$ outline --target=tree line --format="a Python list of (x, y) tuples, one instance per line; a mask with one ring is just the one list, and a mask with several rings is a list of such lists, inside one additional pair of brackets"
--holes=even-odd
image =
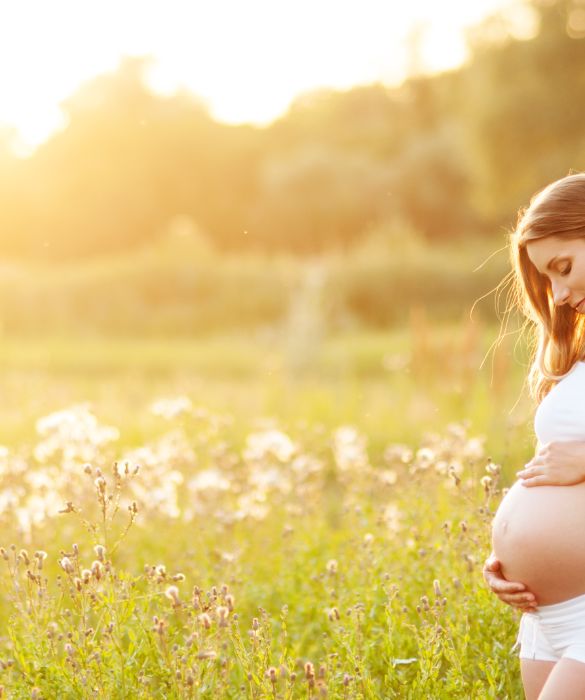
[(91, 79), (64, 103), (68, 126), (43, 144), (30, 158), (17, 159), (9, 149), (10, 133), (0, 133), (0, 249), (5, 256), (64, 259), (114, 253), (139, 247), (162, 235), (180, 217), (201, 231), (218, 251), (289, 251), (307, 256), (338, 247), (346, 248), (373, 231), (413, 231), (432, 242), (499, 235), (513, 223), (514, 213), (534, 191), (551, 180), (585, 167), (585, 20), (578, 0), (532, 0), (529, 4), (537, 19), (538, 32), (531, 39), (516, 39), (503, 22), (487, 22), (470, 37), (471, 58), (462, 68), (432, 76), (413, 76), (397, 88), (374, 83), (346, 91), (322, 90), (301, 95), (284, 115), (266, 128), (216, 123), (199, 100), (186, 92), (164, 97), (151, 93), (143, 81), (148, 58), (126, 58), (115, 72)]

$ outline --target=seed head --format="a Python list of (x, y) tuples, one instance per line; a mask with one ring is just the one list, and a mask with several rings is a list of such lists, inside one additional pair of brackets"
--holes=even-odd
[(332, 575), (336, 574), (338, 570), (338, 564), (337, 560), (333, 559), (328, 561), (326, 568), (327, 568), (327, 572)]
[(229, 609), (225, 606), (218, 606), (216, 610), (219, 620), (219, 626), (223, 627), (227, 626), (228, 622), (227, 623), (229, 613)]
[(305, 678), (310, 679), (314, 679), (315, 675), (314, 671), (314, 667), (312, 663), (307, 661), (304, 665)]
[(74, 567), (71, 561), (68, 557), (64, 556), (59, 561), (60, 566), (61, 566), (66, 573), (73, 573), (74, 571)]
[(103, 574), (103, 567), (102, 563), (98, 560), (95, 560), (92, 564), (91, 568), (91, 572), (98, 582), (101, 578)]
[(212, 659), (216, 658), (217, 654), (218, 653), (213, 650), (203, 650), (199, 652), (198, 651), (197, 658), (200, 659)]
[(105, 553), (106, 551), (104, 546), (100, 544), (94, 546), (94, 550), (98, 559), (101, 563), (105, 561)]
[(19, 553), (19, 557), (23, 560), (27, 567), (30, 565), (30, 561), (27, 550), (23, 549), (21, 549)]
[(35, 550), (34, 557), (36, 558), (37, 562), (37, 569), (40, 570), (43, 568), (43, 563), (47, 556), (47, 552), (40, 550), (36, 551)]
[(212, 622), (210, 616), (206, 613), (202, 613), (198, 618), (200, 622), (205, 628), (205, 629), (209, 629), (211, 626)]
[(435, 579), (433, 582), (434, 593), (436, 597), (440, 597), (441, 596), (441, 592), (439, 580)]
[(168, 586), (164, 593), (166, 597), (173, 602), (173, 607), (180, 606), (181, 602), (179, 596), (179, 589), (175, 586)]
[(225, 601), (230, 611), (234, 610), (235, 603), (235, 599), (233, 595), (228, 593), (225, 597)]
[(83, 569), (81, 573), (81, 575), (82, 579), (85, 584), (89, 583), (90, 579), (91, 579), (92, 571), (88, 569)]
[(338, 620), (340, 619), (340, 615), (339, 611), (337, 607), (333, 607), (329, 612), (329, 619), (333, 621), (334, 620)]
[(99, 494), (101, 495), (105, 494), (106, 488), (106, 482), (105, 480), (101, 475), (94, 480), (94, 483), (96, 487)]

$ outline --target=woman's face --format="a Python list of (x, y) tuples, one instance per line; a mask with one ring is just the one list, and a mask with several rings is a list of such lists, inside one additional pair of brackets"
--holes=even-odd
[(539, 272), (549, 278), (551, 285), (553, 298), (555, 305), (569, 304), (579, 313), (585, 314), (585, 238), (565, 239), (559, 236), (552, 235), (544, 238), (529, 241), (526, 246), (528, 256)]

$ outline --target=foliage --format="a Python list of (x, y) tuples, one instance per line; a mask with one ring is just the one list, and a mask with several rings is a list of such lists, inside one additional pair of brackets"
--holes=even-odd
[[(39, 420), (37, 442), (3, 454), (3, 489), (21, 483), (18, 511), (30, 510), (17, 535), (6, 511), (4, 536), (22, 541), (0, 549), (6, 636), (0, 641), (0, 680), (10, 697), (189, 697), (476, 698), (515, 697), (520, 691), (517, 662), (510, 652), (515, 632), (514, 616), (483, 588), (479, 566), (489, 547), (489, 523), (500, 494), (500, 466), (484, 456), (484, 438), (469, 436), (465, 424), (450, 423), (445, 434), (425, 433), (417, 446), (389, 442), (381, 451), (369, 448), (367, 436), (351, 425), (339, 426), (327, 435), (311, 424), (300, 434), (289, 434), (274, 424), (257, 428), (239, 445), (230, 437), (230, 421), (192, 404), (187, 396), (153, 402), (152, 412), (169, 425), (161, 437), (133, 450), (114, 447), (116, 436), (84, 407), (61, 411)], [(30, 466), (23, 480), (21, 461), (24, 455)], [(53, 480), (54, 463), (65, 478)], [(41, 537), (49, 546), (35, 549)], [(105, 467), (117, 451), (120, 459)]]
[(534, 191), (573, 169), (583, 169), (582, 72), (585, 47), (580, 5), (572, 0), (534, 1), (524, 3), (525, 15), (532, 18), (535, 34), (519, 38), (505, 13), (470, 31), (470, 60), (459, 69), (433, 76), (412, 76), (400, 86), (364, 85), (345, 91), (322, 90), (298, 97), (287, 113), (266, 128), (217, 124), (197, 99), (182, 92), (165, 98), (150, 93), (144, 80), (148, 59), (125, 59), (116, 71), (91, 80), (64, 103), (68, 124), (26, 160), (12, 156), (9, 147), (13, 133), (0, 132), (0, 246), (4, 255), (56, 260), (117, 253), (146, 245), (162, 235), (177, 216), (187, 217), (222, 251), (285, 251), (306, 255), (355, 244), (371, 227), (403, 225), (430, 241), (441, 242), (489, 236), (512, 224), (516, 213)]

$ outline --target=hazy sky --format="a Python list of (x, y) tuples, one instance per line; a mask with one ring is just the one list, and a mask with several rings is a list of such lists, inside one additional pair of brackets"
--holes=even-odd
[(501, 8), (522, 20), (522, 0), (159, 0), (0, 0), (0, 122), (17, 125), (23, 144), (37, 145), (64, 122), (58, 104), (85, 80), (97, 74), (115, 69), (122, 55), (151, 55), (155, 58), (148, 82), (160, 92), (170, 92), (183, 85), (204, 99), (215, 118), (229, 122), (267, 123), (285, 111), (296, 94), (318, 87), (344, 87), (377, 81), (394, 84), (403, 78), (411, 62), (406, 39), (416, 26), (421, 36), (419, 63), (424, 70), (439, 70), (459, 65), (465, 58), (464, 29)]

